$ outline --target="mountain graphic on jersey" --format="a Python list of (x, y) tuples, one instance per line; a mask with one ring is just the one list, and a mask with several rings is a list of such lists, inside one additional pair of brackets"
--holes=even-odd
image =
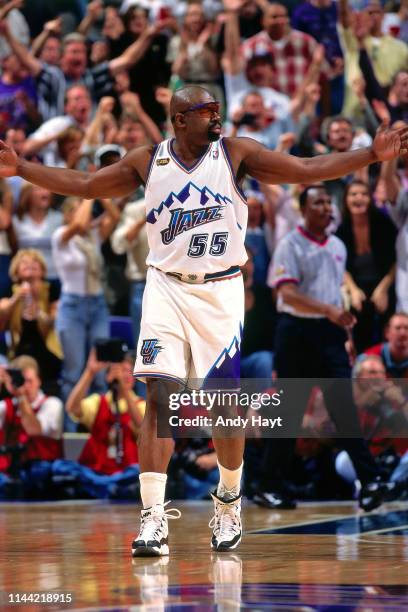
[(160, 216), (174, 205), (183, 210), (185, 209), (185, 205), (188, 201), (188, 208), (191, 213), (193, 208), (203, 208), (224, 207), (233, 202), (230, 198), (219, 193), (214, 193), (205, 185), (202, 189), (190, 181), (177, 193), (171, 192), (166, 199), (162, 201), (158, 208), (154, 208), (150, 210), (146, 217), (147, 223), (153, 224), (157, 222)]

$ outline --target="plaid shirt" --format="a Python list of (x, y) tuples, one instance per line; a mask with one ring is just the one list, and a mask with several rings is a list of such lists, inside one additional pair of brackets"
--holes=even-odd
[(256, 54), (271, 53), (273, 57), (275, 66), (275, 81), (274, 88), (290, 97), (294, 95), (304, 79), (312, 60), (313, 53), (317, 43), (311, 36), (302, 32), (295, 30), (291, 30), (287, 36), (279, 41), (273, 41), (269, 36), (266, 31), (262, 31), (250, 38), (242, 44), (243, 57), (247, 60)]

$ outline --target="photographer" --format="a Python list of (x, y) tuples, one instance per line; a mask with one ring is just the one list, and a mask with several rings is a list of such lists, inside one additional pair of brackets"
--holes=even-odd
[[(85, 370), (68, 397), (66, 408), (70, 417), (90, 431), (90, 436), (79, 458), (79, 463), (68, 461), (57, 462), (54, 471), (55, 476), (75, 476), (79, 493), (98, 498), (134, 496), (139, 472), (136, 438), (144, 416), (145, 402), (132, 391), (134, 381), (132, 375), (133, 357), (129, 354), (120, 353), (121, 343), (113, 339), (98, 342), (95, 348), (91, 350)], [(105, 395), (96, 393), (86, 396), (96, 374), (107, 368), (106, 381), (110, 389)]]
[[(354, 388), (354, 397), (358, 410), (359, 418), (364, 436), (369, 443), (370, 450), (376, 457), (376, 462), (390, 473), (389, 465), (393, 468), (390, 477), (388, 500), (400, 497), (404, 490), (407, 491), (407, 483), (408, 447), (407, 443), (408, 429), (408, 402), (399, 386), (387, 377), (386, 370), (380, 356), (374, 355), (361, 355), (354, 366), (352, 374), (355, 381)], [(357, 476), (348, 454), (344, 450), (336, 456), (336, 471), (346, 480), (350, 482), (356, 482)], [(394, 490), (393, 482), (400, 483)], [(401, 437), (395, 437), (396, 431)]]
[[(49, 496), (50, 477), (53, 461), (62, 457), (62, 439), (63, 405), (57, 397), (48, 397), (42, 392), (38, 364), (32, 357), (22, 355), (13, 361), (10, 369), (0, 369), (0, 380), (3, 386), (3, 398), (0, 402), (0, 442), (7, 447), (5, 451), (10, 451), (1, 459), (0, 468), (4, 473), (14, 471), (12, 464), (12, 454), (20, 444), (21, 452), (19, 459), (20, 466), (16, 475), (22, 480), (24, 495), (39, 497)], [(0, 496), (9, 482), (9, 478), (2, 478), (0, 482)]]
[(408, 449), (405, 438), (394, 438), (397, 431), (401, 436), (408, 435), (408, 402), (400, 386), (396, 385), (393, 380), (387, 379), (387, 374), (381, 357), (374, 355), (362, 355), (357, 361), (353, 369), (353, 378), (355, 379), (354, 394), (364, 435), (370, 442), (370, 450), (376, 455), (383, 450), (393, 447), (397, 453)]
[(290, 137), (289, 148), (295, 144), (296, 138), (294, 133), (295, 127), (291, 115), (288, 113), (285, 117), (277, 116), (275, 112), (266, 108), (262, 94), (253, 90), (245, 96), (242, 102), (242, 106), (233, 113), (233, 126), (229, 136), (234, 137), (251, 137), (265, 146), (270, 149), (276, 149), (281, 143), (281, 137), (285, 134), (285, 139)]

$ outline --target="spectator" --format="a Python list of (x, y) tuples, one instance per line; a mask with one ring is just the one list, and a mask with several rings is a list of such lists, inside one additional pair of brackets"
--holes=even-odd
[[(57, 149), (57, 156), (54, 163), (60, 167), (76, 169), (82, 169), (77, 167), (83, 157), (87, 158), (86, 153), (82, 153), (84, 138), (85, 135), (81, 127), (71, 126), (59, 135), (56, 141)], [(88, 169), (88, 163), (85, 164), (85, 169)]]
[[(46, 396), (41, 388), (41, 380), (37, 362), (31, 357), (22, 355), (10, 364), (12, 367), (20, 369), (22, 377), (21, 384), (14, 384), (6, 369), (1, 370), (1, 381), (8, 391), (8, 397), (0, 401), (0, 427), (3, 431), (3, 439), (5, 444), (11, 447), (15, 447), (20, 444), (25, 446), (20, 458), (20, 469), (18, 475), (22, 481), (24, 496), (48, 497), (53, 495), (51, 480), (52, 463), (62, 457), (62, 438), (63, 408), (61, 400), (56, 397)], [(4, 490), (10, 482), (9, 478), (3, 478), (1, 487), (4, 495)], [(10, 467), (10, 459), (5, 467), (6, 472)]]
[[(6, 19), (9, 27), (13, 35), (17, 39), (24, 45), (28, 45), (30, 41), (30, 31), (29, 26), (24, 16), (20, 10), (22, 2), (19, 0), (0, 0), (0, 20)], [(4, 40), (0, 40), (0, 58), (2, 59), (11, 54), (10, 48)]]
[[(101, 200), (106, 214), (101, 215), (96, 225), (92, 225), (93, 200), (81, 200), (74, 198), (67, 198), (63, 204), (64, 225), (56, 230), (52, 237), (53, 256), (56, 263), (57, 271), (62, 284), (61, 299), (58, 310), (56, 324), (64, 355), (62, 374), (62, 395), (66, 399), (84, 369), (89, 348), (97, 338), (108, 336), (108, 312), (102, 288), (100, 245), (110, 234), (119, 218), (119, 213), (110, 200)], [(96, 390), (104, 391), (104, 376), (100, 374), (95, 377)], [(68, 422), (67, 427), (73, 427)]]
[(267, 273), (272, 252), (272, 216), (270, 203), (261, 192), (251, 191), (247, 191), (246, 194), (248, 209), (248, 221), (247, 230), (245, 238), (245, 245), (250, 248), (253, 260), (253, 283), (262, 287), (266, 286)]
[[(355, 145), (355, 133), (352, 122), (346, 116), (335, 116), (327, 119), (322, 126), (323, 138), (327, 145), (328, 151), (340, 153), (354, 149), (360, 147)], [(368, 169), (365, 168), (357, 173), (333, 180), (325, 181), (325, 185), (338, 209), (341, 210), (344, 199), (345, 190), (348, 183), (354, 178), (360, 178), (368, 183)], [(365, 145), (369, 146), (371, 139)]]
[(88, 89), (85, 85), (73, 85), (67, 89), (65, 99), (65, 114), (45, 121), (26, 141), (24, 148), (25, 155), (31, 155), (41, 151), (44, 161), (47, 165), (64, 167), (64, 163), (58, 155), (57, 139), (71, 126), (79, 127), (84, 130), (89, 126), (92, 106), (91, 100)]
[(336, 27), (337, 13), (336, 3), (332, 0), (306, 0), (299, 5), (294, 11), (291, 18), (291, 24), (294, 29), (304, 32), (310, 35), (319, 43), (323, 45), (325, 52), (325, 56), (331, 67), (333, 72), (330, 84), (330, 100), (322, 100), (322, 107), (329, 105), (327, 111), (331, 114), (340, 113), (343, 105), (344, 83), (343, 68), (344, 64), (343, 59), (343, 54), (341, 49)]
[(396, 283), (397, 311), (402, 312), (408, 312), (408, 191), (405, 185), (406, 177), (397, 173), (397, 163), (386, 162), (382, 164), (381, 175), (385, 189), (385, 195), (389, 214), (399, 231), (396, 243), (397, 258), (396, 277)]
[[(82, 425), (91, 433), (79, 458), (79, 463), (68, 461), (60, 461), (55, 464), (53, 474), (59, 477), (67, 475), (75, 478), (79, 493), (102, 498), (134, 497), (139, 473), (138, 454), (136, 439), (143, 420), (145, 405), (145, 401), (135, 395), (132, 389), (134, 381), (132, 376), (133, 356), (125, 355), (121, 363), (104, 363), (97, 360), (95, 349), (92, 349), (85, 369), (69, 396), (66, 405), (67, 411), (73, 421)], [(106, 382), (110, 389), (106, 394), (93, 393), (87, 396), (92, 382), (97, 374), (103, 372), (107, 366)]]
[(324, 46), (326, 59), (333, 65), (343, 56), (336, 28), (337, 14), (336, 3), (331, 0), (306, 0), (296, 7), (291, 17), (291, 24), (294, 29), (300, 31), (307, 33)]
[(4, 22), (2, 22), (3, 34), (16, 56), (36, 80), (39, 100), (39, 108), (44, 120), (63, 114), (64, 110), (65, 97), (68, 87), (73, 84), (84, 83), (88, 89), (93, 102), (97, 102), (105, 95), (110, 94), (113, 86), (112, 77), (116, 72), (130, 67), (139, 60), (143, 52), (147, 33), (128, 47), (120, 56), (91, 68), (87, 68), (87, 56), (85, 39), (80, 33), (73, 33), (68, 35), (63, 39), (62, 54), (59, 68), (43, 63), (13, 37)]
[(233, 127), (229, 136), (247, 137), (251, 137), (270, 149), (276, 149), (281, 136), (296, 129), (289, 113), (285, 117), (277, 118), (273, 112), (266, 109), (261, 92), (250, 92), (244, 97), (241, 108), (237, 109), (233, 115)]
[(375, 109), (380, 118), (385, 119), (393, 123), (397, 121), (408, 121), (408, 70), (405, 68), (397, 72), (393, 77), (390, 83), (390, 86), (385, 88), (381, 86), (376, 77), (374, 72), (372, 63), (361, 39), (359, 39), (359, 64), (364, 76), (366, 84), (366, 95), (368, 100)]
[[(311, 185), (305, 189), (300, 198), (300, 205), (304, 220), (304, 227), (299, 227), (281, 240), (275, 252), (268, 282), (279, 291), (277, 307), (280, 314), (275, 335), (275, 369), (279, 378), (302, 378), (303, 384), (288, 385), (285, 394), (286, 404), (291, 411), (291, 422), (301, 424), (313, 384), (307, 380), (319, 377), (340, 378), (346, 379), (350, 377), (349, 358), (344, 347), (348, 332), (355, 322), (353, 315), (343, 309), (341, 294), (346, 258), (345, 246), (337, 237), (325, 234), (331, 220), (331, 198), (323, 186)], [(294, 453), (295, 439), (265, 439), (266, 452), (260, 493), (253, 500), (270, 508), (294, 508), (294, 502), (286, 492), (284, 477)], [(363, 486), (359, 500), (360, 506), (367, 511), (381, 504), (384, 489), (380, 483), (374, 482), (381, 475), (362, 438), (351, 437), (342, 439), (340, 443), (349, 453)], [(340, 435), (345, 431), (359, 433), (357, 414), (352, 397), (351, 387), (343, 381), (337, 385), (330, 383), (322, 386), (326, 407)]]
[(265, 6), (263, 20), (263, 30), (243, 43), (242, 48), (244, 55), (247, 60), (252, 56), (262, 53), (271, 53), (275, 69), (275, 86), (277, 90), (286, 95), (293, 98), (301, 87), (313, 60), (313, 55), (318, 43), (309, 35), (290, 28), (288, 15), (286, 7), (282, 4), (274, 2)]
[(183, 21), (180, 33), (172, 37), (169, 44), (167, 59), (172, 65), (172, 74), (176, 75), (186, 83), (197, 83), (208, 89), (219, 101), (223, 101), (223, 91), (216, 83), (220, 76), (219, 60), (216, 53), (213, 36), (214, 26), (210, 21), (206, 20), (201, 2), (193, 2), (188, 5)]
[[(129, 285), (128, 280), (125, 274), (126, 256), (123, 254), (118, 254), (112, 249), (110, 241), (108, 237), (103, 243), (101, 247), (103, 262), (104, 275), (103, 276), (105, 297), (111, 314), (128, 316), (129, 292)], [(94, 161), (97, 169), (109, 166), (121, 159), (126, 152), (123, 148), (114, 144), (105, 144), (96, 151)], [(99, 213), (103, 212), (103, 206), (97, 199), (93, 206)], [(119, 210), (123, 207), (128, 198), (124, 200), (119, 199), (115, 200)]]
[(346, 186), (343, 209), (343, 221), (337, 231), (337, 235), (345, 244), (347, 252), (345, 283), (350, 295), (351, 302), (357, 322), (353, 329), (353, 335), (357, 353), (361, 352), (382, 336), (382, 330), (394, 304), (392, 289), (395, 277), (395, 244), (397, 232), (389, 218), (375, 207), (367, 184), (362, 181), (354, 180)]
[(12, 253), (16, 247), (15, 237), (12, 224), (12, 194), (5, 179), (0, 180), (0, 298), (9, 295), (11, 285), (8, 272)]
[(63, 218), (62, 213), (51, 208), (52, 200), (52, 194), (47, 190), (29, 183), (25, 183), (21, 190), (19, 201), (16, 214), (13, 218), (13, 226), (17, 243), (18, 249), (34, 249), (40, 252), (44, 258), (49, 280), (53, 281), (57, 281), (57, 273), (51, 251), (51, 237), (55, 230), (62, 224)]
[(140, 100), (139, 95), (130, 91), (121, 93), (120, 100), (124, 115), (131, 115), (135, 118), (135, 122), (141, 125), (146, 133), (147, 137), (147, 142), (151, 142), (158, 145), (162, 140), (162, 136), (160, 131), (154, 122), (142, 107)]
[[(140, 55), (130, 70), (131, 86), (131, 91), (138, 93), (143, 108), (148, 109), (150, 117), (159, 125), (165, 120), (161, 106), (156, 102), (154, 92), (157, 86), (167, 85), (170, 77), (170, 67), (166, 60), (168, 37), (161, 31), (174, 23), (173, 19), (166, 16), (162, 19), (159, 14), (154, 22), (149, 25), (149, 11), (142, 3), (133, 3), (122, 10), (122, 20), (126, 31), (114, 41), (105, 31), (110, 43), (112, 56), (113, 58), (129, 46), (138, 43), (140, 47)], [(116, 24), (116, 30), (120, 29)]]
[(126, 112), (121, 117), (119, 123), (119, 127), (116, 139), (117, 143), (124, 148), (127, 152), (136, 147), (149, 144), (149, 135), (144, 126), (133, 113)]
[(114, 252), (120, 255), (126, 253), (127, 258), (126, 275), (130, 282), (129, 307), (129, 311), (132, 321), (134, 342), (136, 346), (139, 337), (143, 295), (146, 282), (146, 275), (147, 271), (146, 260), (148, 252), (147, 234), (145, 226), (146, 222), (146, 212), (144, 199), (127, 203), (122, 213), (120, 223), (113, 233), (111, 239), (112, 248)]
[(387, 379), (387, 373), (383, 362), (380, 356), (363, 354), (359, 356), (353, 368), (353, 377), (357, 383), (354, 389), (354, 395), (359, 412), (360, 419), (365, 437), (369, 440), (372, 453), (378, 455), (391, 447), (399, 454), (405, 453), (408, 447), (406, 437), (408, 433), (408, 401), (404, 394), (404, 389), (391, 380)]
[(58, 66), (60, 62), (61, 58), (62, 45), (61, 38), (61, 31), (62, 21), (60, 17), (59, 17), (45, 23), (43, 30), (35, 39), (32, 43), (31, 48), (32, 53), (36, 56), (43, 62), (51, 66)]
[[(388, 454), (398, 457), (397, 464), (392, 471), (388, 485), (388, 499), (396, 499), (407, 486), (406, 476), (407, 442), (406, 437), (396, 437), (396, 433), (407, 436), (408, 430), (408, 422), (406, 418), (408, 414), (408, 403), (402, 389), (392, 381), (386, 379), (386, 371), (381, 357), (374, 355), (361, 355), (353, 368), (354, 388), (354, 395), (359, 412), (359, 417), (365, 437), (369, 441), (371, 452), (376, 456)], [(356, 473), (347, 453), (343, 451), (336, 457), (336, 470), (342, 477), (359, 485)], [(395, 485), (399, 480), (403, 480), (400, 487)]]
[(269, 221), (268, 225), (272, 232), (271, 238), (268, 239), (269, 244), (269, 248), (272, 252), (281, 239), (290, 231), (294, 229), (301, 223), (302, 219), (299, 209), (298, 196), (298, 185), (289, 190), (277, 185), (272, 185), (262, 184), (261, 188), (267, 202), (268, 217)]
[(10, 330), (11, 338), (11, 356), (28, 355), (36, 359), (43, 380), (48, 389), (52, 389), (56, 393), (57, 381), (61, 367), (62, 351), (55, 332), (55, 320), (57, 307), (58, 293), (55, 287), (46, 281), (47, 270), (45, 261), (40, 252), (33, 249), (21, 249), (12, 259), (10, 267), (10, 276), (13, 282), (12, 291), (12, 297), (0, 300), (0, 314), (2, 327)]
[(406, 69), (408, 64), (408, 49), (406, 45), (392, 36), (383, 34), (382, 30), (383, 10), (379, 0), (369, 0), (365, 9), (362, 13), (353, 13), (349, 7), (348, 0), (340, 0), (338, 15), (339, 19), (338, 26), (339, 35), (344, 54), (345, 66), (345, 100), (343, 110), (344, 115), (350, 117), (358, 116), (359, 110), (358, 102), (352, 90), (352, 84), (356, 78), (362, 76), (359, 66), (359, 52), (356, 34), (364, 38), (364, 44), (373, 66), (375, 75), (382, 87), (389, 86), (394, 76), (398, 71)]
[(272, 54), (262, 49), (255, 52), (249, 57), (246, 63), (241, 55), (238, 16), (238, 11), (233, 1), (225, 0), (225, 6), (227, 10), (225, 29), (225, 51), (222, 62), (226, 91), (227, 113), (231, 117), (241, 105), (243, 97), (249, 93), (256, 91), (262, 94), (266, 108), (274, 113), (276, 117), (283, 118), (287, 117), (290, 112), (290, 98), (274, 89), (275, 75), (275, 68)]
[[(262, 30), (262, 12), (260, 7), (261, 3), (256, 0), (239, 0), (235, 1), (223, 0), (224, 10), (224, 14), (222, 17), (228, 16), (228, 13), (237, 11), (238, 17), (238, 35), (240, 39), (245, 40), (253, 36)], [(220, 34), (218, 44), (218, 53), (221, 56), (225, 49), (226, 37), (225, 24), (223, 23)]]
[(37, 96), (35, 83), (31, 76), (27, 76), (22, 64), (16, 56), (12, 55), (8, 55), (1, 60), (0, 99), (0, 133), (3, 138), (7, 129), (14, 128), (31, 129), (39, 123), (41, 119), (37, 109)]
[(365, 355), (377, 355), (381, 357), (388, 377), (397, 378), (408, 378), (408, 314), (402, 312), (398, 312), (391, 316), (385, 331), (385, 335), (386, 341), (365, 349)]

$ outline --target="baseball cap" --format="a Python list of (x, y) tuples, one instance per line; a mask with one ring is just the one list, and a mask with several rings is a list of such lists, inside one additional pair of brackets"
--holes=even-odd
[(97, 167), (100, 168), (102, 164), (102, 159), (105, 155), (110, 153), (114, 153), (118, 154), (121, 158), (125, 155), (126, 151), (124, 148), (119, 145), (113, 144), (105, 144), (97, 149), (94, 156), (94, 162)]

